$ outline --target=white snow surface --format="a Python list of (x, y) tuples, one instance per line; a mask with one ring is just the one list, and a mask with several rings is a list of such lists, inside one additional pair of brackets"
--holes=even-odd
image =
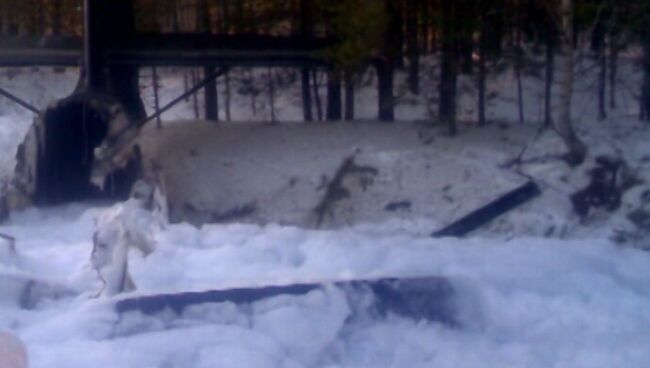
[(31, 310), (21, 309), (4, 295), (0, 304), (0, 330), (8, 330), (26, 342), (31, 367), (371, 367), (646, 367), (650, 359), (650, 254), (633, 248), (620, 247), (602, 239), (558, 240), (519, 237), (510, 241), (480, 238), (460, 240), (431, 238), (397, 233), (390, 234), (371, 228), (330, 231), (306, 230), (276, 225), (211, 225), (198, 229), (185, 224), (173, 225), (158, 234), (157, 250), (144, 259), (138, 252), (132, 252), (129, 267), (140, 294), (314, 281), (391, 276), (440, 276), (449, 280), (455, 291), (453, 298), (459, 325), (452, 326), (390, 315), (384, 319), (352, 318), (347, 300), (337, 289), (327, 288), (301, 296), (280, 296), (241, 307), (230, 303), (194, 305), (179, 316), (167, 311), (150, 317), (133, 311), (119, 317), (111, 308), (112, 299), (94, 297), (100, 285), (89, 267), (94, 218), (103, 211), (102, 206), (73, 205), (45, 210), (29, 210), (19, 214), (0, 230), (16, 235), (20, 249), (13, 264), (2, 264), (0, 272), (35, 275), (75, 290), (79, 294), (55, 300), (43, 299)]

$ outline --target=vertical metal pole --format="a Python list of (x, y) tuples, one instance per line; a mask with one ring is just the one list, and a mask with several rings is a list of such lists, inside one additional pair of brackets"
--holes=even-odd
[(86, 80), (85, 86), (87, 90), (95, 90), (101, 88), (102, 84), (101, 71), (101, 49), (100, 40), (98, 36), (97, 17), (98, 13), (97, 9), (100, 0), (84, 0), (84, 65)]
[(90, 34), (91, 24), (90, 17), (91, 19), (91, 0), (84, 0), (83, 8), (84, 10), (84, 35), (83, 64), (84, 72), (86, 76), (85, 81), (85, 88), (87, 91), (90, 87), (91, 83), (90, 81), (92, 73), (90, 49), (91, 38)]

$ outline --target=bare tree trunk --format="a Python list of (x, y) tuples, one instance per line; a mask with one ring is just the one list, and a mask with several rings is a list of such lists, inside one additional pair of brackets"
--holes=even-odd
[(341, 120), (342, 116), (341, 101), (341, 80), (340, 71), (333, 69), (329, 69), (327, 73), (327, 110), (326, 119), (330, 121), (336, 121)]
[(322, 107), (319, 90), (318, 76), (318, 72), (316, 69), (312, 69), (312, 75), (313, 83), (312, 83), (314, 95), (314, 99), (316, 107), (318, 120), (321, 121), (323, 120), (323, 114)]
[(345, 120), (350, 121), (354, 120), (355, 111), (354, 113), (355, 106), (354, 103), (355, 98), (354, 81), (354, 72), (347, 70), (344, 74), (345, 96)]
[[(206, 120), (210, 121), (219, 122), (219, 106), (217, 88), (217, 80), (213, 79), (206, 84), (204, 88), (204, 110)], [(203, 73), (204, 77), (212, 74), (216, 71), (214, 67), (209, 66), (203, 68)]]
[(650, 39), (646, 38), (644, 44), (643, 67), (643, 81), (641, 97), (640, 102), (640, 118), (641, 120), (650, 122)]
[(267, 70), (267, 78), (269, 86), (269, 97), (270, 113), (271, 121), (273, 124), (276, 120), (275, 111), (275, 88), (273, 75), (271, 67), (270, 66)]
[(230, 121), (232, 120), (231, 115), (231, 99), (230, 82), (229, 71), (226, 71), (224, 76), (225, 84), (225, 112), (226, 116), (225, 117), (226, 121)]
[(378, 118), (382, 121), (394, 121), (394, 102), (393, 87), (394, 65), (391, 60), (380, 60), (377, 64), (378, 90)]
[(558, 74), (560, 86), (559, 96), (558, 117), (555, 122), (555, 129), (564, 142), (567, 147), (568, 151), (566, 158), (567, 162), (572, 166), (576, 166), (582, 163), (586, 155), (587, 147), (576, 135), (573, 128), (571, 114), (573, 86), (574, 82), (574, 48), (573, 25), (573, 0), (561, 0), (560, 11), (560, 18), (562, 22), (562, 42), (561, 44), (563, 53)]
[[(217, 79), (212, 79), (204, 86), (204, 99), (205, 119), (209, 121), (219, 121), (218, 91), (217, 88)], [(206, 34), (211, 34), (212, 24), (210, 16), (209, 5), (208, 0), (201, 0), (200, 7), (197, 8), (197, 30), (201, 31)], [(215, 71), (214, 66), (203, 66), (203, 72), (204, 76), (212, 75)]]
[(514, 16), (516, 20), (515, 22), (516, 26), (513, 28), (515, 45), (515, 78), (517, 81), (517, 107), (519, 114), (519, 124), (523, 124), (525, 120), (524, 113), (524, 96), (522, 82), (522, 72), (524, 60), (524, 50), (522, 46), (522, 33), (524, 29), (523, 20), (522, 22), (523, 17), (521, 13), (521, 1), (517, 0), (515, 3)]
[(390, 10), (388, 14), (390, 18), (389, 24), (390, 31), (389, 36), (391, 39), (391, 43), (394, 48), (394, 53), (395, 51), (393, 62), (395, 67), (401, 70), (405, 68), (404, 61), (404, 54), (403, 49), (405, 36), (404, 33), (404, 5), (402, 0), (387, 0), (390, 4), (388, 5)]
[(486, 68), (487, 48), (487, 27), (488, 27), (485, 15), (487, 8), (486, 0), (479, 0), (479, 25), (478, 58), (478, 71), (477, 75), (478, 87), (478, 122), (479, 126), (486, 126)]
[[(303, 111), (303, 117), (305, 121), (312, 121), (313, 119), (310, 84), (310, 69), (304, 66), (301, 70), (301, 87)], [(312, 33), (312, 13), (311, 0), (300, 0), (300, 34), (304, 37), (310, 36)]]
[[(154, 65), (152, 68), (152, 84), (154, 95), (154, 107), (156, 112), (160, 111), (159, 100), (159, 85), (158, 80), (159, 80), (156, 67)], [(161, 116), (157, 114), (156, 119), (157, 128), (160, 129), (162, 126), (161, 120)]]
[(251, 31), (251, 29), (248, 29), (246, 23), (249, 23), (248, 26), (251, 27), (253, 26), (252, 22), (246, 22), (246, 13), (248, 13), (245, 8), (246, 2), (243, 0), (239, 0), (237, 1), (231, 1), (234, 7), (234, 27), (236, 32), (240, 32)]
[(598, 86), (598, 119), (602, 121), (607, 118), (606, 107), (607, 104), (606, 99), (606, 92), (607, 70), (607, 58), (605, 45), (599, 45), (598, 52), (599, 71)]
[(406, 12), (407, 20), (406, 25), (407, 55), (409, 64), (408, 65), (408, 82), (411, 93), (416, 94), (420, 94), (419, 77), (419, 58), (418, 35), (418, 0), (407, 0), (407, 8)]
[[(220, 34), (228, 34), (229, 21), (228, 0), (219, 0), (216, 4), (218, 8), (217, 14), (218, 16), (218, 20), (217, 29)], [(225, 89), (225, 103), (225, 121), (231, 121), (231, 98), (230, 83), (229, 70), (226, 70), (224, 77)], [(216, 90), (218, 96), (218, 84)], [(217, 115), (218, 117), (218, 110)]]
[(173, 2), (173, 13), (172, 24), (172, 28), (174, 32), (178, 32), (180, 31), (179, 8), (178, 0), (172, 0)]
[(520, 124), (524, 124), (525, 119), (524, 108), (523, 87), (522, 83), (521, 60), (516, 61), (520, 65), (516, 69), (517, 88), (517, 92), (519, 119)]
[[(486, 100), (485, 96), (486, 94), (486, 65), (485, 34), (481, 32), (479, 44), (479, 49), (478, 72), (477, 78), (478, 80), (478, 122), (479, 126), (486, 126)], [(483, 20), (480, 21), (483, 23)]]
[(442, 123), (447, 124), (449, 135), (454, 137), (457, 133), (456, 120), (456, 96), (458, 68), (458, 61), (456, 37), (456, 6), (456, 1), (442, 1), (441, 5), (442, 11), (442, 49), (439, 92), (440, 97), (439, 102), (439, 117)]
[(419, 51), (424, 55), (428, 55), (429, 51), (429, 24), (431, 21), (429, 14), (430, 8), (429, 0), (420, 0), (419, 5), (420, 21), (418, 26), (419, 40)]
[(38, 28), (38, 35), (43, 35), (46, 33), (48, 24), (47, 19), (49, 11), (49, 0), (41, 0), (39, 3), (40, 10), (39, 14), (38, 23), (39, 21)]
[(229, 30), (228, 4), (229, 0), (217, 0), (218, 16), (218, 32), (221, 34), (227, 34)]
[(454, 5), (455, 9), (455, 18), (454, 22), (456, 43), (457, 44), (456, 51), (459, 68), (461, 73), (470, 75), (473, 74), (473, 61), (474, 41), (472, 37), (473, 35), (473, 25), (472, 2), (477, 0), (468, 1), (466, 0), (456, 0)]
[(609, 75), (610, 107), (612, 109), (617, 109), (617, 100), (616, 96), (617, 90), (617, 81), (618, 63), (618, 59), (619, 47), (616, 43), (616, 41), (612, 36), (611, 41), (609, 60), (610, 67), (609, 68)]
[(0, 3), (0, 34), (4, 35), (8, 35), (9, 33), (9, 25), (10, 21), (9, 18), (9, 13), (7, 9), (7, 4), (3, 2), (4, 3)]
[[(192, 99), (194, 115), (197, 120), (200, 118), (199, 106), (197, 93), (193, 93), (192, 95)], [(192, 86), (196, 85), (198, 82), (197, 71), (196, 69), (192, 69), (191, 74)]]
[(384, 40), (378, 61), (376, 66), (378, 81), (378, 119), (384, 121), (394, 121), (394, 101), (393, 86), (394, 70), (398, 62), (403, 57), (401, 49), (403, 41), (401, 15), (402, 17), (401, 7), (398, 2), (390, 0), (384, 0), (384, 8), (387, 15), (388, 13), (388, 24), (384, 32)]
[(525, 119), (524, 112), (523, 85), (522, 87), (522, 74), (524, 50), (522, 46), (522, 39), (523, 25), (521, 21), (522, 17), (520, 13), (520, 5), (518, 0), (517, 3), (517, 11), (516, 15), (517, 19), (517, 24), (515, 39), (516, 44), (515, 49), (515, 69), (517, 85), (518, 110), (519, 114), (519, 120), (520, 124), (524, 124)]
[[(184, 71), (183, 76), (183, 82), (184, 92), (187, 92), (190, 88), (189, 84), (190, 84), (189, 78), (190, 80), (191, 71)], [(186, 95), (185, 100), (186, 103), (189, 103), (190, 101), (191, 96), (190, 95)]]
[(313, 121), (313, 116), (311, 99), (310, 78), (310, 69), (304, 66), (301, 70), (301, 92), (302, 96), (303, 116), (304, 121)]
[(52, 31), (55, 36), (61, 34), (62, 28), (62, 15), (61, 17), (62, 9), (62, 3), (61, 5), (62, 0), (53, 0), (52, 5)]
[(553, 122), (552, 107), (552, 92), (554, 80), (555, 64), (555, 55), (553, 35), (548, 34), (547, 38), (545, 68), (545, 83), (544, 106), (545, 116), (544, 125), (548, 127), (552, 126)]

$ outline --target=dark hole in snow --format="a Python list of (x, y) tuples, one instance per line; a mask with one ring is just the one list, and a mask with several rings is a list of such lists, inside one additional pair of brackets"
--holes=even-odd
[(629, 172), (627, 164), (625, 161), (619, 158), (604, 156), (599, 156), (595, 158), (596, 166), (589, 171), (591, 179), (588, 185), (572, 194), (570, 197), (575, 212), (582, 218), (586, 217), (589, 213), (591, 208), (603, 208), (610, 212), (614, 212), (620, 208), (622, 195), (629, 189), (641, 183), (641, 181)]
[(85, 99), (78, 99), (73, 98), (63, 101), (45, 111), (42, 117), (42, 149), (38, 158), (38, 170), (34, 199), (37, 205), (53, 205), (82, 200), (115, 197), (122, 197), (129, 187), (132, 180), (120, 172), (108, 179), (109, 186), (106, 191), (102, 191), (91, 183), (90, 179), (93, 165), (94, 151), (106, 137), (109, 127), (110, 114), (107, 108), (96, 107), (97, 104), (90, 103)]

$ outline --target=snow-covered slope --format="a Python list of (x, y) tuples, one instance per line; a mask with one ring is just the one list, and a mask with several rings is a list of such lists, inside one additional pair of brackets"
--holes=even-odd
[(229, 303), (192, 306), (179, 316), (166, 312), (148, 316), (132, 312), (121, 317), (114, 313), (105, 299), (92, 299), (100, 284), (88, 267), (93, 221), (99, 210), (77, 205), (42, 211), (30, 210), (17, 216), (0, 230), (17, 235), (20, 254), (17, 268), (67, 285), (81, 294), (57, 300), (44, 300), (29, 311), (3, 301), (0, 305), (0, 327), (19, 335), (28, 348), (31, 367), (207, 367), (211, 366), (236, 367), (434, 367), (645, 367), (649, 361), (650, 319), (646, 312), (650, 307), (650, 253), (620, 247), (602, 239), (562, 240), (519, 238), (507, 241), (476, 238), (468, 240), (433, 239), (403, 234), (387, 234), (379, 229), (331, 231), (311, 231), (275, 225), (211, 225), (200, 230), (187, 225), (175, 225), (158, 235), (158, 250), (144, 258), (133, 252), (130, 267), (140, 293), (162, 292), (361, 277), (432, 275), (446, 278), (454, 288), (458, 326), (406, 319), (395, 315), (382, 319), (366, 316), (352, 317), (347, 300), (334, 290), (316, 291), (301, 297), (278, 297), (241, 307)]
[[(431, 134), (430, 128), (415, 123), (328, 123), (269, 125), (224, 125), (216, 127), (207, 122), (199, 121), (170, 126), (160, 130), (153, 128), (145, 131), (140, 144), (144, 162), (152, 176), (162, 180), (174, 217), (199, 223), (248, 206), (250, 211), (221, 221), (239, 221), (251, 223), (279, 223), (311, 228), (318, 223), (315, 210), (331, 191), (338, 174), (341, 179), (340, 195), (330, 199), (321, 224), (328, 227), (348, 226), (364, 222), (381, 223), (396, 219), (429, 221), (429, 232), (487, 203), (494, 198), (522, 184), (528, 179), (509, 170), (502, 169), (497, 165), (516, 153), (518, 144), (494, 148), (492, 142), (503, 133), (498, 129), (480, 130), (472, 129), (456, 142)], [(354, 162), (348, 170), (341, 168), (350, 158)], [(512, 139), (524, 139), (523, 131)]]

